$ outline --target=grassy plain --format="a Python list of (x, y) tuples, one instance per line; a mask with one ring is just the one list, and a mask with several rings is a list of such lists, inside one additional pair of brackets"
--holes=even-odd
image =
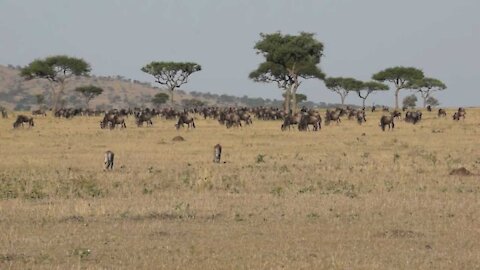
[[(378, 125), (381, 112), (367, 114), (367, 123), (361, 126), (347, 120), (325, 127), (319, 132), (280, 131), (280, 121), (255, 121), (252, 126), (228, 130), (213, 120), (197, 120), (197, 129), (175, 131), (173, 121), (155, 119), (153, 127), (136, 128), (131, 117), (125, 130), (99, 130), (99, 118), (78, 117), (71, 120), (37, 117), (34, 129), (12, 129), (13, 117), (0, 121), (0, 269), (322, 269), (480, 269), (480, 110), (468, 109), (466, 121), (454, 122), (451, 118), (437, 119), (435, 113), (424, 113), (424, 120), (415, 126), (399, 120), (394, 131), (382, 132)], [(116, 155), (114, 172), (103, 172), (103, 152), (111, 149)], [(213, 146), (219, 142), (223, 147), (223, 164), (213, 164)], [(463, 166), (477, 176), (452, 176), (449, 171)], [(173, 142), (172, 138), (178, 135), (184, 136), (185, 142)]]

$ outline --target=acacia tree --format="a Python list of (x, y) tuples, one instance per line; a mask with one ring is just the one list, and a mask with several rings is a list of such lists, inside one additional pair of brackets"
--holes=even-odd
[(45, 97), (43, 94), (36, 94), (35, 96), (36, 102), (40, 110), (41, 109), (44, 107)]
[(81, 94), (85, 99), (86, 104), (86, 108), (89, 108), (89, 104), (91, 100), (103, 93), (103, 89), (99, 87), (91, 85), (87, 85), (89, 86), (83, 86), (75, 88), (74, 92), (75, 91)]
[(370, 82), (366, 82), (362, 83), (362, 85), (360, 89), (355, 90), (360, 98), (362, 99), (362, 106), (365, 107), (366, 100), (370, 94), (376, 91), (385, 91), (389, 90), (389, 87), (385, 84), (373, 81), (368, 81)]
[(164, 104), (168, 101), (169, 97), (167, 94), (163, 93), (157, 93), (152, 99), (151, 101), (157, 108)]
[(426, 103), (428, 105), (432, 106), (432, 107), (440, 105), (439, 101), (435, 98), (432, 96), (431, 96), (427, 98)]
[(395, 92), (395, 106), (398, 110), (399, 106), (399, 91), (403, 89), (411, 89), (415, 81), (421, 80), (424, 76), (423, 72), (417, 68), (411, 67), (395, 67), (391, 68), (388, 68), (373, 75), (372, 78), (377, 81), (384, 82), (386, 81), (394, 84), (396, 89)]
[(182, 62), (151, 62), (140, 69), (144, 72), (154, 76), (156, 82), (167, 87), (170, 93), (170, 95), (172, 106), (174, 105), (174, 90), (184, 84), (188, 82), (189, 76), (193, 73), (201, 70), (201, 66), (198, 64), (190, 62), (180, 63)]
[(187, 108), (192, 108), (205, 106), (205, 102), (202, 101), (194, 98), (190, 99), (186, 99), (182, 100), (182, 105)]
[(425, 108), (427, 104), (427, 100), (431, 97), (431, 93), (437, 91), (445, 90), (447, 88), (445, 84), (441, 81), (437, 79), (425, 77), (413, 83), (413, 88), (418, 92), (420, 93), (423, 100), (423, 107)]
[(412, 95), (406, 96), (403, 100), (403, 106), (406, 107), (414, 108), (416, 107), (416, 103), (418, 99), (417, 98), (413, 93)]
[(52, 97), (51, 104), (54, 112), (58, 107), (62, 98), (65, 93), (67, 82), (71, 79), (77, 76), (87, 76), (91, 70), (90, 65), (82, 59), (78, 58), (75, 58), (63, 55), (59, 55), (55, 56), (51, 56), (44, 59), (39, 59), (35, 60), (25, 67), (21, 69), (20, 75), (26, 80), (37, 79), (47, 79), (51, 84)]
[(341, 100), (341, 104), (344, 105), (347, 95), (352, 91), (357, 91), (361, 89), (363, 84), (361, 81), (352, 78), (334, 77), (330, 77), (325, 80), (325, 84), (328, 89), (336, 93), (340, 96)]
[(307, 96), (303, 94), (296, 94), (296, 99), (295, 99), (297, 103), (297, 105), (303, 102), (307, 101)]
[[(301, 102), (307, 101), (307, 96), (303, 94), (298, 94), (297, 92), (295, 99), (297, 103), (296, 104), (298, 108), (298, 104), (303, 103)], [(285, 101), (286, 99), (285, 94), (286, 93), (282, 94), (282, 98), (283, 97)], [(292, 102), (293, 98), (290, 98), (290, 102)], [(292, 104), (289, 105), (292, 106)]]
[(318, 66), (320, 59), (323, 54), (323, 44), (315, 39), (313, 33), (308, 33), (302, 32), (298, 35), (284, 35), (279, 32), (271, 34), (260, 33), (261, 40), (256, 43), (254, 47), (265, 59), (265, 61), (260, 64), (258, 68), (249, 74), (249, 78), (257, 82), (272, 83), (277, 83), (277, 86), (284, 91), (284, 109), (288, 114), (292, 105), (292, 111), (296, 113), (297, 107), (297, 90), (302, 82), (301, 79), (306, 79), (317, 78), (323, 80), (325, 76)]

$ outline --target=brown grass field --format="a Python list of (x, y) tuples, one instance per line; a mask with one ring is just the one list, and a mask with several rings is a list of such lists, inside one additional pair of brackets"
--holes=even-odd
[[(128, 119), (126, 130), (100, 130), (98, 118), (78, 117), (71, 120), (36, 117), (34, 128), (12, 129), (13, 116), (0, 122), (0, 269), (480, 269), (480, 109), (467, 109), (466, 121), (453, 122), (450, 109), (446, 119), (437, 119), (436, 113), (424, 112), (424, 119), (416, 126), (397, 120), (395, 131), (382, 132), (378, 125), (381, 112), (367, 114), (368, 122), (362, 126), (348, 120), (322, 128), (321, 132), (280, 131), (280, 121), (256, 121), (249, 127), (227, 129), (213, 120), (198, 119), (196, 130), (175, 130), (173, 121), (155, 119), (152, 128), (134, 126), (133, 118)], [(116, 155), (114, 172), (103, 172), (103, 152), (111, 149)], [(224, 164), (213, 164), (213, 145), (222, 143)], [(466, 176), (450, 175), (451, 170), (464, 167), (476, 175)], [(173, 142), (172, 138), (178, 135), (184, 136), (185, 142)]]

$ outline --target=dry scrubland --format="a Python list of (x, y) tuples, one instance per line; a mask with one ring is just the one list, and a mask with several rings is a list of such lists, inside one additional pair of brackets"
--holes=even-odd
[[(5, 269), (135, 268), (156, 269), (279, 269), (480, 269), (480, 176), (449, 176), (450, 170), (464, 166), (474, 174), (480, 174), (480, 110), (468, 109), (466, 121), (453, 122), (450, 111), (447, 119), (437, 119), (435, 113), (424, 113), (424, 120), (415, 126), (398, 120), (394, 132), (382, 132), (378, 126), (381, 113), (367, 114), (368, 123), (364, 126), (345, 120), (340, 125), (332, 124), (317, 132), (280, 131), (280, 122), (254, 121), (253, 126), (228, 130), (213, 120), (198, 120), (196, 130), (174, 130), (174, 122), (156, 119), (152, 128), (136, 128), (131, 117), (126, 130), (99, 130), (99, 118), (77, 118), (70, 120), (37, 117), (34, 129), (12, 130), (13, 117), (0, 121), (0, 268)], [(116, 166), (113, 172), (102, 171), (103, 152), (109, 149), (116, 153)], [(223, 144), (225, 164), (212, 164), (213, 147), (217, 143)], [(187, 141), (172, 142), (175, 135), (182, 135)]]

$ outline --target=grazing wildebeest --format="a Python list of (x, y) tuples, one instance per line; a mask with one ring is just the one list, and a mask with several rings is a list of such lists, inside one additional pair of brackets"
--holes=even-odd
[(438, 117), (443, 117), (441, 116), (446, 117), (446, 111), (443, 109), (439, 109), (438, 112)]
[(225, 115), (225, 126), (228, 128), (233, 127), (231, 126), (242, 127), (241, 120), (241, 116), (236, 113), (229, 113)]
[(457, 112), (455, 112), (453, 116), (453, 120), (457, 120), (457, 121), (461, 119), (459, 118), (463, 118), (464, 121), (465, 119), (466, 112), (465, 109), (463, 107), (460, 107)]
[(124, 117), (114, 114), (110, 113), (106, 113), (102, 121), (100, 122), (100, 126), (102, 129), (108, 127), (111, 129), (114, 129), (116, 125), (120, 125), (120, 128), (126, 128), (126, 125)]
[(431, 112), (432, 110), (432, 109), (431, 105), (429, 105), (426, 107), (428, 112)]
[(336, 121), (338, 125), (341, 121), (340, 117), (347, 113), (346, 112), (346, 111), (342, 109), (338, 109), (334, 111), (329, 111), (331, 110), (327, 109), (325, 117), (325, 124), (327, 125), (332, 121)]
[(222, 148), (220, 144), (218, 144), (214, 146), (214, 157), (213, 162), (216, 163), (220, 163), (221, 157)]
[(152, 115), (149, 113), (140, 112), (135, 114), (135, 121), (138, 127), (143, 126), (143, 123), (146, 122), (148, 127), (153, 125), (152, 119)]
[(38, 115), (47, 116), (47, 115), (45, 111), (46, 110), (37, 109), (39, 110), (34, 110), (32, 111), (32, 115)]
[(389, 130), (394, 128), (394, 119), (393, 115), (383, 115), (380, 120), (380, 126), (382, 129), (382, 131), (385, 131), (385, 126), (387, 126), (388, 124)]
[(34, 122), (32, 117), (28, 117), (24, 115), (18, 115), (17, 119), (16, 120), (13, 125), (13, 128), (18, 128), (21, 124), (22, 128), (24, 123), (28, 123), (29, 127), (33, 127), (34, 126)]
[(357, 110), (351, 109), (353, 110), (349, 110), (348, 112), (348, 116), (347, 119), (350, 120), (355, 117), (356, 117), (357, 113)]
[(389, 112), (389, 108), (387, 106), (383, 106), (382, 111), (385, 112)]
[(190, 116), (189, 117), (187, 113), (184, 113), (180, 114), (177, 124), (175, 126), (177, 130), (185, 124), (187, 124), (187, 127), (188, 129), (192, 128), (190, 127), (195, 128), (194, 118)]
[(67, 119), (73, 118), (73, 117), (81, 114), (81, 110), (80, 109), (68, 108), (61, 108), (56, 111), (55, 111), (53, 115), (56, 117), (63, 117)]
[(113, 170), (114, 162), (114, 153), (111, 151), (106, 151), (104, 157), (104, 162), (106, 171), (107, 170)]
[(248, 125), (252, 124), (252, 120), (250, 115), (248, 113), (244, 112), (240, 112), (239, 114), (240, 120), (244, 121), (246, 125)]
[(415, 124), (420, 121), (422, 117), (422, 113), (420, 111), (416, 111), (414, 112), (408, 111), (405, 116), (405, 120), (406, 122), (410, 122), (414, 124)]
[(397, 110), (394, 110), (391, 114), (393, 117), (399, 119), (401, 116), (401, 112)]
[(317, 131), (321, 129), (321, 118), (319, 114), (310, 114), (304, 113), (306, 114), (302, 114), (301, 117), (300, 121), (298, 124), (298, 129), (301, 131), (305, 131), (309, 130), (308, 126), (311, 125), (313, 126), (313, 131)]

